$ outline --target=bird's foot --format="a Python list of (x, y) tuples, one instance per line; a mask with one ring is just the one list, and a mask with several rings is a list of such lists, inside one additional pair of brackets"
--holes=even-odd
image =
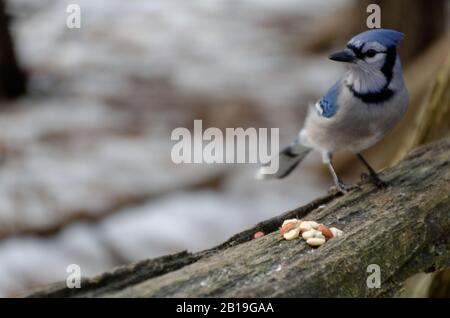
[(389, 183), (379, 178), (380, 177), (376, 174), (372, 174), (362, 173), (361, 176), (361, 180), (364, 181), (370, 180), (376, 187), (380, 189), (385, 188), (389, 186)]
[(345, 194), (346, 193), (352, 190), (360, 188), (357, 185), (353, 184), (345, 184), (341, 182), (340, 182), (330, 187), (329, 191), (330, 193), (335, 192), (340, 192)]
[(376, 177), (371, 178), (371, 180), (376, 187), (380, 189), (381, 189), (385, 188), (389, 186), (389, 183), (381, 179), (378, 176)]

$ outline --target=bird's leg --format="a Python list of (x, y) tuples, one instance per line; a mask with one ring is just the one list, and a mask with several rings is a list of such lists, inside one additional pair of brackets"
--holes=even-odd
[(333, 178), (333, 179), (336, 189), (343, 193), (346, 193), (351, 190), (357, 188), (357, 186), (356, 185), (352, 185), (344, 184), (339, 177), (336, 172), (334, 168), (332, 163), (331, 158), (327, 164), (330, 172)]
[[(369, 172), (369, 177), (372, 182), (379, 188), (383, 188), (388, 186), (388, 183), (382, 180), (375, 171), (364, 158), (360, 153), (357, 153), (356, 155), (368, 170)], [(368, 175), (363, 175), (363, 177), (366, 176)]]

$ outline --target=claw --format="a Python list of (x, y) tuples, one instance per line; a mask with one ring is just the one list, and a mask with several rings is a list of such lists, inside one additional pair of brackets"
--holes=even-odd
[(349, 184), (339, 183), (338, 186), (339, 191), (343, 192), (341, 193), (346, 193), (350, 191), (358, 188), (358, 186), (353, 184)]
[(335, 187), (337, 186), (334, 185), (330, 186), (330, 187), (328, 191), (328, 194), (335, 194), (333, 193), (340, 191)]
[(371, 179), (371, 180), (377, 188), (381, 188), (379, 189), (385, 188), (389, 186), (389, 183), (385, 181), (384, 181), (377, 176), (373, 176)]
[(330, 193), (336, 192), (347, 193), (352, 190), (354, 190), (360, 188), (356, 185), (350, 184), (345, 184), (341, 182), (339, 183), (334, 185), (330, 187), (329, 192)]
[(366, 167), (368, 169), (369, 173), (369, 174), (364, 173), (360, 175), (363, 182), (369, 179), (377, 188), (384, 188), (390, 185), (386, 182), (380, 179), (378, 175), (375, 171), (368, 163), (360, 153), (357, 153), (356, 155)]
[(380, 179), (378, 175), (376, 174), (372, 174), (362, 173), (361, 176), (361, 180), (364, 181), (371, 181), (376, 187), (381, 189), (389, 186), (389, 183)]

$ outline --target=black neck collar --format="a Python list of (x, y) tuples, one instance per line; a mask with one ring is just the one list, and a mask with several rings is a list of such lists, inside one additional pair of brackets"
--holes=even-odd
[(351, 84), (347, 84), (348, 89), (352, 92), (353, 95), (361, 100), (366, 103), (382, 103), (388, 100), (393, 96), (394, 92), (394, 91), (385, 86), (380, 91), (376, 92), (362, 93), (358, 93)]
[(354, 88), (352, 84), (347, 84), (348, 89), (350, 90), (355, 97), (360, 99), (366, 103), (382, 103), (390, 99), (393, 95), (394, 91), (388, 88), (392, 80), (393, 75), (393, 71), (395, 64), (397, 55), (395, 46), (388, 48), (386, 55), (386, 59), (381, 71), (384, 75), (386, 79), (386, 83), (381, 90), (377, 92), (361, 93), (357, 92)]

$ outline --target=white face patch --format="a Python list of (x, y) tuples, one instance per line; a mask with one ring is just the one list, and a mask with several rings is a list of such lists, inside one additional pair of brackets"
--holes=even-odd
[(379, 52), (383, 52), (387, 50), (387, 49), (385, 46), (378, 42), (368, 42), (367, 44), (366, 42), (362, 48), (362, 53), (366, 53), (367, 51), (371, 49), (376, 51)]
[(367, 55), (364, 59), (367, 63), (372, 64), (370, 63), (375, 63), (379, 61), (384, 60), (386, 53), (376, 53), (373, 57), (368, 57)]
[(374, 71), (369, 68), (367, 62), (360, 61), (357, 67), (354, 67), (347, 75), (346, 80), (346, 84), (352, 86), (355, 91), (361, 94), (379, 91), (386, 83), (386, 79), (383, 73), (379, 71)]
[(370, 64), (377, 63), (375, 62), (383, 61), (383, 63), (386, 56), (386, 54), (387, 48), (383, 45), (378, 42), (368, 42), (362, 47), (361, 52), (365, 55), (364, 60), (366, 62)]

